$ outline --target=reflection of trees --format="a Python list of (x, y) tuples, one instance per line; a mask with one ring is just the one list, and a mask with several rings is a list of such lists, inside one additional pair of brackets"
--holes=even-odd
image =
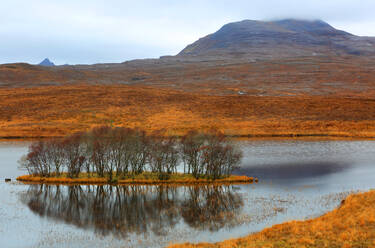
[(243, 203), (239, 195), (233, 192), (230, 187), (218, 186), (190, 187), (145, 186), (63, 186), (41, 185), (31, 185), (27, 193), (22, 196), (22, 201), (29, 206), (30, 210), (39, 215), (44, 216), (83, 228), (92, 228), (101, 235), (113, 234), (119, 238), (124, 238), (131, 233), (141, 234), (150, 231), (157, 235), (162, 235), (170, 228), (174, 227), (182, 218), (190, 227), (214, 230), (218, 230), (230, 223), (230, 219), (239, 211)]
[(194, 187), (188, 188), (189, 194), (190, 197), (186, 198), (182, 203), (181, 214), (188, 225), (195, 228), (214, 230), (218, 230), (228, 225), (233, 223), (232, 221), (240, 209), (243, 204), (242, 198), (237, 194), (232, 192), (229, 187), (215, 186), (211, 187)]

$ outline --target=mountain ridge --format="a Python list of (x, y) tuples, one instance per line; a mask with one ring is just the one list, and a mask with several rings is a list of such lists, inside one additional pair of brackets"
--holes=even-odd
[(375, 55), (375, 38), (369, 37), (360, 37), (341, 30), (336, 29), (327, 23), (321, 20), (313, 20), (284, 19), (276, 21), (263, 21), (245, 20), (226, 24), (217, 31), (202, 38), (184, 48), (176, 57), (239, 57), (244, 56), (256, 58), (277, 58), (301, 56), (305, 56), (315, 54), (328, 54), (371, 55)]

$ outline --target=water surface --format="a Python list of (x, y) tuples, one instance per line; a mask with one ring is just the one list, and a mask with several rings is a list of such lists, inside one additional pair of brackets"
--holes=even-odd
[(213, 242), (242, 236), (282, 222), (294, 219), (304, 219), (318, 216), (334, 208), (351, 192), (366, 191), (375, 187), (375, 141), (313, 141), (291, 140), (267, 141), (249, 140), (235, 142), (241, 147), (245, 156), (237, 173), (260, 177), (259, 184), (212, 187), (124, 186), (67, 186), (25, 185), (14, 182), (5, 184), (4, 178), (14, 178), (24, 173), (17, 168), (17, 161), (21, 155), (27, 152), (27, 143), (17, 142), (0, 142), (0, 193), (1, 197), (0, 210), (0, 244), (5, 247), (161, 247), (173, 242)]

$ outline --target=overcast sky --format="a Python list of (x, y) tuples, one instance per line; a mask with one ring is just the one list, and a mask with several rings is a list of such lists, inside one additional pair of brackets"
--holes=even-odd
[(268, 20), (287, 18), (310, 19), (322, 19), (337, 28), (362, 36), (375, 36), (375, 0), (222, 0), (166, 0), (162, 1), (152, 0), (147, 1), (141, 0), (128, 1), (124, 0), (1, 0), (0, 9), (0, 63), (23, 62), (38, 63), (46, 57), (58, 64), (64, 64), (118, 62), (139, 58), (156, 58), (163, 55), (175, 55), (187, 45), (204, 36), (217, 30), (226, 23), (245, 19)]

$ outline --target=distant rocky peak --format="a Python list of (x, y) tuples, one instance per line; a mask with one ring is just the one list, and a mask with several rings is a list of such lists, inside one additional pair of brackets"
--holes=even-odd
[(323, 53), (330, 50), (334, 54), (340, 53), (351, 54), (374, 53), (374, 49), (364, 44), (373, 43), (356, 37), (356, 42), (353, 42), (354, 38), (352, 34), (336, 29), (324, 21), (318, 20), (281, 19), (283, 20), (268, 21), (246, 20), (226, 24), (217, 31), (200, 39), (189, 45), (178, 54), (178, 56), (194, 56), (196, 60), (199, 56), (207, 58), (228, 57), (237, 57), (256, 58), (260, 59), (302, 56), (306, 56), (316, 52)]
[(54, 66), (56, 65), (47, 58), (46, 58), (40, 63), (39, 64), (39, 65), (44, 66)]

